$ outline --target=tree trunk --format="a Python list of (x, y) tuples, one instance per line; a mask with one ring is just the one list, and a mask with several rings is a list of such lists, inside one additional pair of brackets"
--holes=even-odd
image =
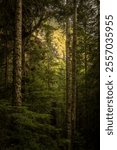
[(22, 96), (21, 92), (22, 78), (22, 0), (16, 0), (16, 18), (15, 22), (16, 20), (15, 25), (15, 45), (13, 55), (13, 105), (17, 106), (18, 107), (22, 105)]
[[(85, 88), (85, 91), (84, 104), (85, 117), (84, 118), (84, 127), (87, 131), (87, 135), (88, 135), (89, 135), (90, 131), (89, 130), (89, 117), (88, 102), (88, 90), (87, 92), (88, 89), (87, 84), (88, 86), (87, 79), (87, 45), (88, 47), (87, 42), (87, 34), (86, 36), (87, 26), (86, 22), (85, 20), (84, 27), (84, 33), (85, 31), (84, 40), (84, 44), (85, 58), (84, 60), (85, 64), (84, 68), (85, 70), (85, 86), (84, 84)], [(88, 136), (87, 137), (86, 141), (87, 149), (89, 148), (89, 143), (88, 145), (89, 141), (89, 136)]]
[[(69, 141), (68, 145), (67, 146), (67, 150), (71, 150), (71, 106), (72, 108), (71, 99), (72, 99), (71, 92), (71, 60), (70, 56), (71, 58), (70, 51), (70, 19), (71, 18), (67, 17), (66, 22), (66, 124), (67, 128), (66, 126), (67, 130), (66, 128), (67, 132), (67, 138)], [(67, 7), (69, 4), (69, 0), (67, 0), (66, 3)]]
[(5, 88), (7, 91), (8, 83), (8, 42), (7, 35), (8, 37), (7, 33), (7, 29), (6, 28), (6, 32), (5, 37), (6, 35), (5, 42)]
[(25, 39), (21, 40), (23, 41), (22, 44), (22, 101), (25, 101), (25, 97), (26, 85), (26, 80), (25, 82), (26, 78), (26, 66), (25, 53)]
[(76, 0), (73, 0), (74, 9), (73, 20), (73, 41), (72, 56), (72, 107), (71, 114), (72, 130), (72, 150), (75, 150), (75, 142), (76, 126), (76, 56), (77, 40), (77, 4)]

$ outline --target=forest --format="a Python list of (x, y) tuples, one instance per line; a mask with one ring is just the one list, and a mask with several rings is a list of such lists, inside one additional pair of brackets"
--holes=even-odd
[(0, 0), (0, 150), (99, 150), (100, 144), (100, 26), (100, 0)]

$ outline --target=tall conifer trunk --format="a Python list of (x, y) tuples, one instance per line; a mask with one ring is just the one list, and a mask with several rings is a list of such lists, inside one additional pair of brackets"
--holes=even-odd
[(8, 42), (7, 35), (8, 37), (7, 33), (7, 29), (6, 28), (5, 34), (6, 38), (5, 36), (5, 88), (7, 91), (8, 83)]
[(77, 0), (73, 0), (74, 11), (73, 18), (73, 40), (72, 55), (72, 107), (71, 114), (72, 130), (72, 140), (71, 138), (72, 144), (72, 150), (75, 150), (75, 142), (76, 126), (76, 56), (77, 40)]
[(16, 0), (16, 11), (15, 16), (16, 14), (15, 27), (15, 43), (13, 55), (13, 105), (17, 106), (18, 107), (22, 105), (22, 96), (21, 92), (22, 76), (22, 0)]
[[(67, 138), (69, 141), (68, 145), (67, 146), (67, 150), (71, 150), (71, 133), (72, 135), (71, 130), (71, 108), (72, 106), (71, 101), (72, 97), (71, 92), (71, 62), (70, 47), (70, 19), (71, 18), (67, 17), (66, 22), (66, 116), (67, 132)], [(68, 8), (69, 4), (69, 0), (66, 1), (66, 5)]]

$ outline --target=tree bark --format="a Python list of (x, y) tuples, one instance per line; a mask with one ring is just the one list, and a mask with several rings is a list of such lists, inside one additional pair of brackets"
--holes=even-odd
[(77, 0), (73, 0), (74, 11), (73, 18), (73, 41), (72, 56), (72, 107), (71, 114), (72, 130), (72, 150), (75, 150), (75, 143), (76, 127), (76, 56), (77, 40)]
[(22, 96), (21, 92), (22, 78), (22, 0), (16, 0), (16, 18), (15, 22), (16, 20), (15, 25), (15, 45), (13, 53), (13, 105), (17, 106), (18, 107), (22, 105)]
[(6, 28), (6, 32), (5, 43), (5, 88), (7, 91), (8, 83), (8, 43), (7, 34), (7, 30)]
[[(71, 71), (72, 73), (71, 68), (71, 61), (70, 46), (70, 19), (71, 18), (67, 17), (66, 22), (66, 124), (67, 128), (66, 126), (67, 130), (66, 128), (67, 132), (67, 138), (69, 141), (68, 145), (67, 146), (67, 150), (71, 150), (71, 133), (72, 135), (71, 131), (71, 127), (72, 129), (71, 124), (71, 108), (72, 106), (71, 101), (72, 97), (71, 92)], [(66, 6), (70, 5), (69, 4), (69, 0), (66, 1)]]
[(26, 85), (26, 63), (25, 52), (26, 54), (25, 49), (25, 39), (22, 39), (23, 43), (22, 41), (22, 101), (25, 101), (25, 97)]

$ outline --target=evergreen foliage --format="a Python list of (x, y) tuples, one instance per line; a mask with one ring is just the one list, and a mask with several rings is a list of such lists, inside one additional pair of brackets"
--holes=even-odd
[[(14, 56), (14, 43), (16, 40), (16, 35), (17, 29), (15, 28), (16, 20), (16, 1), (12, 0), (1, 0), (0, 5), (0, 80), (0, 150), (98, 150), (99, 148), (99, 105), (100, 107), (99, 98), (99, 54), (100, 56), (99, 47), (99, 1), (95, 0), (80, 0), (75, 2), (74, 0), (68, 0), (68, 5), (62, 0), (44, 0), (40, 1), (36, 0), (31, 1), (27, 0), (23, 0), (22, 9), (22, 30), (21, 35), (22, 44), (20, 43), (23, 52), (20, 52), (22, 64), (21, 69), (17, 70), (12, 58), (17, 59), (16, 52)], [(73, 99), (71, 99), (71, 95), (73, 94), (71, 82), (73, 79), (73, 74), (75, 75), (76, 91), (75, 95), (76, 97), (76, 113), (73, 117), (76, 115), (76, 129), (73, 142), (67, 135), (67, 111), (69, 116), (74, 113), (68, 111), (67, 100), (67, 94), (72, 105)], [(21, 74), (22, 81), (20, 84), (21, 88), (21, 106), (17, 106), (13, 101), (18, 99), (13, 97), (14, 91), (13, 85), (17, 86), (13, 79), (13, 69)], [(68, 39), (69, 59), (70, 66), (67, 65), (66, 42)], [(74, 28), (74, 21), (73, 16), (76, 3), (77, 5), (77, 9), (75, 29)], [(66, 73), (69, 73), (69, 84), (70, 89), (68, 94), (66, 89), (67, 87)], [(71, 65), (73, 62), (73, 50), (75, 50), (75, 68)], [(74, 35), (76, 38), (75, 46), (73, 46)], [(69, 149), (68, 147), (72, 142), (72, 147)], [(69, 72), (66, 69), (68, 66)], [(73, 129), (71, 125), (71, 132)], [(68, 30), (68, 36), (66, 36)], [(20, 77), (17, 74), (16, 77)], [(69, 23), (68, 26), (65, 24)]]

